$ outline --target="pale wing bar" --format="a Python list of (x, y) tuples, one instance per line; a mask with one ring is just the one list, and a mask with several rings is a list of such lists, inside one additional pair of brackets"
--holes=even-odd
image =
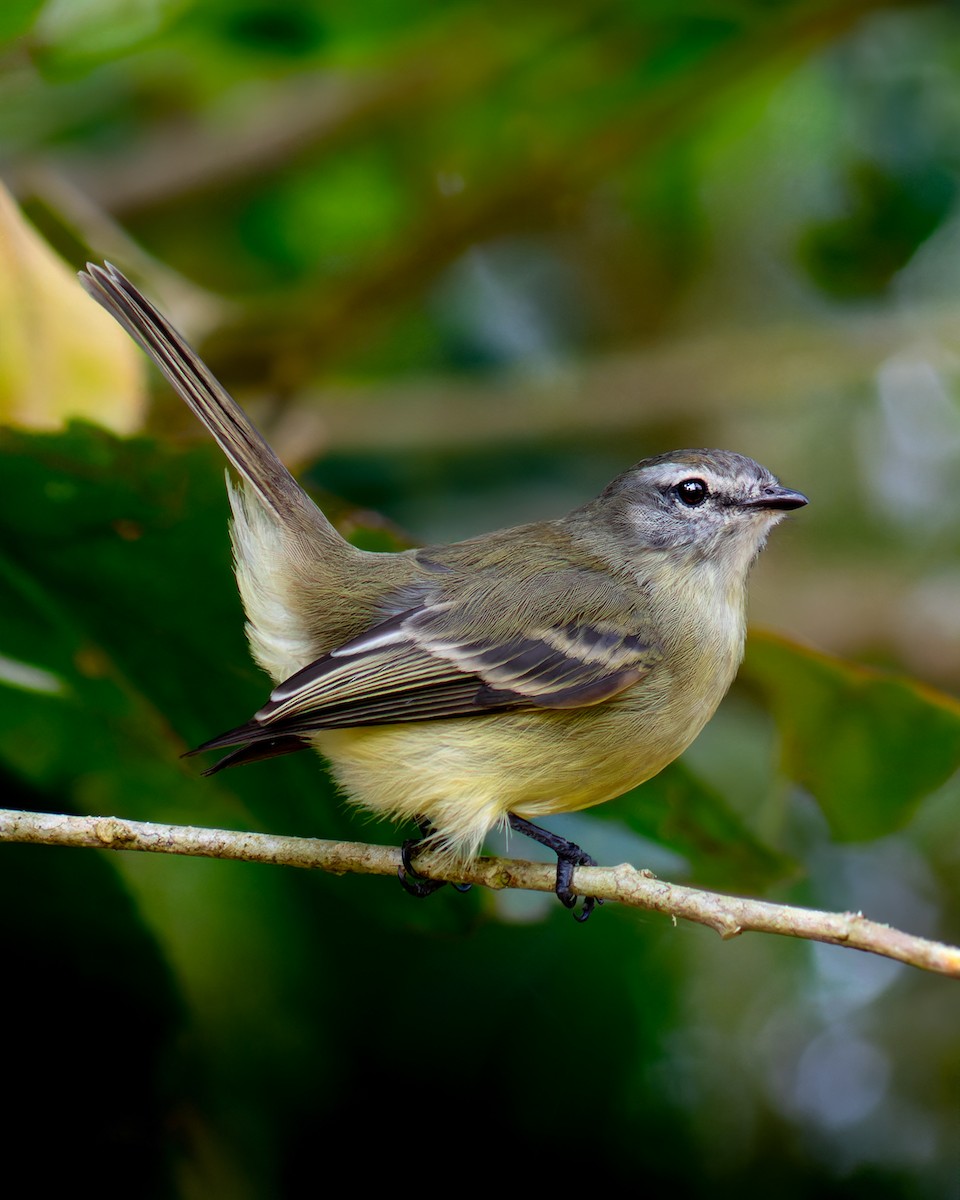
[(397, 615), (308, 666), (277, 687), (268, 703), (251, 721), (204, 744), (200, 749), (212, 749), (247, 743), (276, 743), (280, 748), (229, 756), (232, 762), (295, 749), (285, 739), (306, 737), (319, 730), (460, 717), (521, 708), (570, 708), (590, 706), (610, 698), (642, 679), (660, 654), (638, 638), (587, 625), (545, 631), (543, 637), (515, 637), (498, 642), (439, 640), (422, 644), (419, 640), (431, 610), (429, 606)]

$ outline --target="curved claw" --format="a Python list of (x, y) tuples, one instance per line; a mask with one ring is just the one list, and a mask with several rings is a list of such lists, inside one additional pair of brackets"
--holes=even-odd
[(421, 839), (406, 839), (401, 846), (401, 860), (402, 864), (398, 869), (398, 878), (407, 893), (417, 898), (425, 898), (444, 886), (446, 882), (429, 879), (418, 874), (412, 864), (412, 857), (416, 850), (421, 844)]
[(581, 923), (585, 922), (590, 916), (595, 906), (603, 905), (604, 901), (602, 898), (588, 896), (584, 898), (583, 905), (580, 911), (574, 913), (574, 919)]
[[(558, 857), (556, 892), (559, 900), (568, 909), (575, 909), (578, 896), (572, 889), (574, 866), (597, 866), (596, 859), (581, 851), (576, 858), (562, 859)], [(588, 920), (595, 907), (604, 903), (603, 899), (591, 896), (585, 896), (580, 910), (573, 913), (574, 919), (581, 923)]]
[[(578, 866), (597, 866), (596, 860), (575, 844), (532, 823), (511, 813), (507, 815), (511, 827), (550, 849), (557, 855), (557, 865), (555, 891), (560, 902), (568, 909), (576, 909), (577, 895), (572, 888), (574, 868)], [(588, 919), (596, 905), (604, 903), (602, 899), (586, 896), (579, 912), (574, 912), (575, 919), (582, 923)]]
[(579, 864), (568, 858), (562, 858), (558, 857), (556, 873), (555, 890), (557, 897), (566, 908), (573, 909), (577, 902), (577, 895), (572, 889), (572, 885), (574, 866)]
[(444, 882), (431, 880), (424, 878), (411, 878), (402, 866), (397, 871), (398, 878), (405, 891), (410, 895), (422, 899), (431, 895), (440, 888), (444, 886)]
[(402, 869), (405, 874), (412, 875), (416, 877), (417, 873), (412, 864), (412, 858), (414, 851), (421, 845), (421, 839), (415, 839), (412, 838), (404, 840), (401, 846), (401, 855)]

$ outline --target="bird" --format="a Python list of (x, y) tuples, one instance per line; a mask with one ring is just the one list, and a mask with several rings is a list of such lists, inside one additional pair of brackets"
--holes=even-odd
[[(745, 647), (747, 575), (773, 526), (809, 501), (748, 456), (720, 449), (681, 449), (648, 457), (621, 473), (596, 496), (559, 519), (525, 524), (452, 543), (392, 552), (364, 552), (345, 541), (184, 338), (118, 269), (89, 263), (79, 277), (84, 288), (137, 342), (216, 440), (241, 482), (227, 479), (235, 569), (252, 656), (275, 686), (254, 716), (189, 752), (228, 751), (207, 773), (313, 747), (326, 759), (340, 790), (360, 808), (417, 826), (419, 837), (404, 840), (399, 878), (409, 892), (424, 897), (443, 885), (443, 876), (478, 855), (489, 832), (499, 827), (528, 835), (557, 854), (555, 894), (579, 921), (589, 917), (596, 899), (586, 895), (578, 909), (574, 868), (596, 862), (579, 846), (534, 822), (610, 801), (654, 776), (688, 747), (714, 713), (736, 674)], [(417, 872), (414, 861), (430, 851), (430, 878)]]

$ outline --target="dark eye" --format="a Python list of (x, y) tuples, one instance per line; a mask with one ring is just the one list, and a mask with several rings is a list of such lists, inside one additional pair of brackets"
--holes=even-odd
[(674, 491), (679, 500), (689, 507), (695, 507), (701, 504), (707, 499), (709, 492), (707, 485), (701, 478), (690, 478), (682, 481), (675, 486)]

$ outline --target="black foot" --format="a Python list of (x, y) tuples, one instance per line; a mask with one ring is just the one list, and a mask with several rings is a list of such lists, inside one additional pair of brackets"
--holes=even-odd
[(422, 845), (422, 839), (407, 839), (402, 843), (401, 850), (402, 865), (398, 869), (398, 877), (403, 887), (409, 894), (418, 898), (425, 898), (445, 886), (445, 882), (429, 879), (418, 874), (412, 864), (411, 858)]
[[(398, 871), (398, 877), (406, 892), (418, 898), (425, 898), (446, 885), (445, 881), (433, 880), (419, 875), (412, 864), (412, 860), (425, 839), (433, 833), (433, 827), (427, 818), (419, 818), (416, 823), (420, 832), (420, 838), (404, 840), (401, 847), (401, 856), (402, 864)], [(451, 884), (460, 894), (470, 890), (472, 884)]]
[[(512, 813), (507, 816), (512, 829), (529, 837), (551, 850), (557, 855), (556, 894), (561, 903), (569, 909), (575, 909), (578, 895), (572, 890), (574, 867), (586, 865), (595, 866), (597, 861), (575, 844)], [(580, 922), (586, 921), (596, 905), (603, 905), (603, 899), (588, 896), (583, 898), (583, 904), (579, 911), (574, 912), (575, 919)]]

